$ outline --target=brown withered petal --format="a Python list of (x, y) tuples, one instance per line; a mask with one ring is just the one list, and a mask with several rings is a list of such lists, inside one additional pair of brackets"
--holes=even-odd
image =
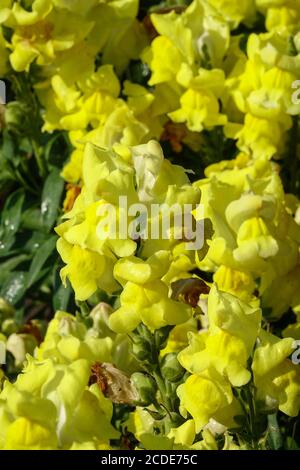
[(171, 123), (173, 122), (169, 121), (165, 124), (164, 129), (164, 131), (161, 137), (161, 141), (169, 141), (173, 151), (176, 153), (180, 153), (182, 150), (182, 143), (181, 143), (186, 136), (187, 134), (187, 129), (185, 125), (183, 124)]
[(80, 195), (81, 191), (81, 187), (77, 185), (71, 184), (67, 184), (66, 189), (66, 197), (63, 206), (65, 214), (66, 213), (70, 211), (71, 211), (78, 196)]
[(198, 304), (199, 299), (201, 294), (209, 294), (210, 288), (202, 279), (196, 278), (189, 278), (187, 279), (183, 279), (176, 281), (171, 284), (172, 293), (171, 297), (175, 300), (183, 301), (183, 302), (188, 304), (195, 308)]
[(0, 103), (0, 132), (3, 128), (4, 130), (5, 124), (5, 107), (4, 105)]
[(135, 388), (131, 382), (128, 376), (118, 369), (113, 364), (107, 363), (95, 363), (91, 368), (91, 374), (89, 384), (90, 385), (97, 383), (104, 395), (114, 403), (121, 404), (132, 404), (138, 400), (138, 394)]
[(21, 333), (27, 334), (31, 334), (36, 340), (37, 342), (39, 346), (43, 340), (43, 338), (41, 332), (37, 326), (38, 325), (36, 325), (30, 321), (28, 321), (30, 322), (22, 326), (18, 332)]
[(143, 23), (148, 35), (150, 40), (152, 41), (154, 38), (158, 36), (158, 34), (151, 20), (150, 15), (149, 17), (148, 15), (143, 18)]

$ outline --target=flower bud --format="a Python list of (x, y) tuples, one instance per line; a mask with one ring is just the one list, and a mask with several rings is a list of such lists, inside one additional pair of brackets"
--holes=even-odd
[(211, 433), (214, 436), (221, 435), (225, 433), (227, 429), (226, 426), (225, 426), (214, 419), (212, 418), (210, 418), (209, 422), (205, 425), (204, 429), (208, 429)]
[(85, 336), (86, 330), (85, 326), (80, 322), (70, 315), (66, 315), (62, 314), (59, 319), (58, 333), (63, 336), (73, 335), (74, 336), (78, 338), (81, 338)]
[(135, 372), (131, 377), (131, 381), (135, 387), (139, 396), (138, 404), (141, 406), (148, 406), (154, 402), (156, 395), (157, 388), (154, 379), (150, 376), (139, 372)]
[(26, 358), (26, 354), (33, 354), (34, 349), (37, 345), (37, 342), (33, 335), (25, 334), (17, 334), (13, 333), (8, 339), (6, 345), (6, 349), (12, 354), (15, 359), (15, 363), (16, 367), (22, 366)]
[(27, 107), (24, 103), (16, 101), (12, 101), (6, 105), (5, 116), (5, 124), (8, 129), (15, 131), (21, 129), (25, 129), (28, 124), (27, 115), (28, 117), (28, 111)]
[(165, 423), (170, 429), (175, 428), (183, 424), (184, 420), (182, 416), (174, 412), (171, 412), (166, 418)]
[(14, 309), (5, 299), (1, 298), (0, 299), (0, 322), (1, 320), (3, 321), (4, 319), (13, 317), (15, 312)]
[(8, 318), (4, 320), (1, 327), (1, 330), (4, 335), (9, 336), (12, 334), (17, 332), (19, 328), (19, 327), (16, 322), (13, 318)]
[(170, 382), (172, 383), (176, 383), (180, 381), (183, 376), (185, 372), (184, 368), (182, 367), (178, 361), (176, 353), (169, 353), (163, 357), (161, 368), (162, 373), (165, 378)]
[(140, 361), (151, 361), (152, 356), (151, 347), (148, 341), (142, 337), (136, 337), (133, 342), (132, 351), (132, 352), (136, 359)]
[(7, 338), (4, 334), (0, 332), (0, 343), (3, 342), (1, 343), (6, 343), (7, 339)]
[(169, 326), (169, 325), (155, 331), (155, 342), (158, 349), (163, 349), (166, 345), (169, 335), (170, 332), (173, 328), (173, 326)]
[(101, 337), (110, 336), (112, 333), (108, 325), (108, 320), (110, 315), (113, 311), (113, 308), (108, 304), (104, 302), (101, 302), (95, 306), (91, 312), (90, 315), (93, 321), (93, 328), (98, 332)]

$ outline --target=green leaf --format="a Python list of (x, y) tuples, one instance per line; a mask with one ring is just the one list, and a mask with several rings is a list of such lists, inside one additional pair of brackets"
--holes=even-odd
[(55, 248), (57, 237), (53, 236), (47, 240), (38, 250), (32, 260), (27, 279), (27, 289), (31, 287), (39, 278), (43, 267), (48, 259), (52, 254)]
[(12, 246), (15, 240), (14, 236), (20, 227), (22, 210), (23, 205), (25, 196), (23, 190), (17, 190), (9, 196), (6, 202), (2, 213), (0, 231), (0, 255), (7, 252)]
[(19, 235), (17, 239), (16, 244), (19, 248), (23, 246), (23, 250), (22, 251), (35, 254), (40, 248), (48, 239), (49, 235), (44, 233), (44, 232), (37, 231), (31, 232), (27, 231), (22, 234)]
[(12, 135), (7, 131), (3, 131), (3, 143), (1, 151), (1, 156), (4, 160), (9, 161), (15, 161), (16, 159), (16, 154), (15, 150), (14, 139)]
[(24, 201), (25, 197), (24, 190), (20, 189), (11, 194), (7, 199), (2, 213), (1, 219), (1, 223), (10, 234), (16, 233), (20, 225), (21, 219), (22, 208)]
[(72, 147), (69, 141), (67, 133), (60, 131), (56, 132), (46, 144), (44, 148), (45, 159), (47, 162), (49, 168), (57, 167), (58, 168), (62, 168), (63, 164), (70, 154)]
[(0, 280), (2, 275), (7, 275), (7, 273), (13, 270), (20, 264), (30, 259), (30, 255), (24, 254), (20, 254), (20, 255), (7, 259), (8, 260), (1, 263)]
[(54, 169), (49, 175), (46, 180), (43, 190), (41, 207), (42, 221), (44, 228), (50, 231), (53, 227), (57, 219), (61, 200), (64, 188), (64, 180), (60, 177), (60, 173), (58, 169)]
[(62, 283), (61, 284), (60, 278), (58, 273), (56, 271), (55, 285), (56, 289), (53, 295), (53, 307), (54, 311), (61, 310), (66, 311), (68, 308), (68, 306), (72, 292), (71, 286), (70, 285), (68, 281), (66, 288)]
[(31, 207), (24, 212), (22, 216), (22, 228), (25, 229), (33, 231), (37, 230), (39, 231), (43, 231), (44, 227), (40, 209), (36, 207)]
[(1, 292), (1, 296), (8, 302), (13, 305), (20, 301), (24, 294), (26, 290), (27, 276), (27, 272), (18, 271), (14, 271), (16, 272), (11, 273), (6, 281), (2, 287)]
[(285, 449), (288, 450), (300, 450), (300, 448), (294, 438), (288, 436), (286, 440)]

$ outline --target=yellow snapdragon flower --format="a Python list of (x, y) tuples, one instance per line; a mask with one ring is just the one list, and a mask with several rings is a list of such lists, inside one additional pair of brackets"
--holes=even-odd
[[(300, 111), (300, 105), (292, 101), (291, 97), (293, 84), (299, 75), (300, 58), (298, 41), (294, 41), (295, 51), (291, 52), (291, 38), (288, 33), (282, 34), (274, 31), (270, 33), (250, 34), (247, 44), (248, 61), (243, 57), (237, 58), (235, 66), (232, 70), (226, 82), (228, 95), (225, 103), (229, 113), (235, 105), (238, 110), (233, 113), (238, 122), (229, 122), (225, 129), (225, 134), (229, 137), (237, 139), (237, 145), (240, 150), (256, 158), (270, 158), (280, 155), (285, 147), (285, 139), (288, 131), (292, 126), (292, 117), (298, 115)], [(239, 117), (238, 112), (242, 113)]]
[(297, 416), (300, 408), (300, 379), (299, 366), (292, 363), (289, 357), (295, 350), (293, 338), (288, 338), (280, 339), (262, 330), (260, 335), (261, 345), (256, 349), (253, 360), (252, 367), (254, 375), (254, 382), (257, 388), (258, 399), (262, 400), (271, 408), (277, 408), (289, 416)]
[(297, 32), (298, 30), (300, 16), (300, 5), (299, 0), (256, 0), (257, 7), (260, 11), (266, 15), (266, 26), (269, 31), (275, 30), (281, 32)]
[(180, 100), (181, 108), (169, 114), (169, 117), (175, 122), (183, 123), (186, 122), (189, 130), (201, 132), (204, 128), (211, 128), (215, 126), (225, 125), (227, 122), (227, 117), (220, 113), (220, 109), (218, 100), (221, 96), (225, 83), (224, 73), (218, 69), (208, 71), (200, 68), (199, 75), (188, 81), (188, 90), (181, 96)]
[[(174, 10), (165, 14), (151, 14), (151, 20), (155, 29), (160, 34), (151, 42), (151, 47), (143, 52), (142, 58), (150, 67), (152, 74), (148, 84), (169, 91), (168, 95), (174, 94), (174, 99), (168, 101), (164, 100), (165, 111), (172, 120), (177, 123), (185, 123), (190, 131), (200, 131), (204, 128), (211, 128), (218, 125), (224, 125), (227, 121), (226, 116), (221, 114), (218, 100), (222, 93), (225, 82), (224, 75), (221, 69), (207, 70), (203, 68), (208, 60), (215, 67), (219, 66), (229, 45), (229, 29), (226, 22), (213, 7), (198, 0), (194, 0), (181, 14), (176, 14)], [(199, 18), (197, 23), (195, 17)]]
[(192, 314), (192, 310), (190, 306), (173, 300), (169, 298), (168, 287), (160, 280), (169, 269), (170, 257), (169, 252), (159, 251), (145, 262), (137, 258), (126, 258), (117, 262), (114, 269), (114, 275), (124, 287), (120, 297), (120, 308), (115, 311), (111, 316), (109, 322), (111, 329), (120, 333), (129, 332), (135, 329), (140, 323), (144, 323), (151, 331), (153, 331), (167, 325), (174, 325), (186, 322)]
[(263, 296), (266, 291), (264, 305), (274, 307), (273, 314), (277, 316), (285, 312), (287, 301), (290, 306), (296, 306), (297, 300), (289, 295), (275, 305), (272, 298), (276, 283), (276, 279), (289, 278), (299, 264), (299, 227), (294, 218), (285, 197), (281, 181), (274, 164), (261, 161), (249, 161), (240, 157), (236, 161), (214, 165), (206, 170), (208, 178), (194, 184), (201, 188), (203, 202), (205, 210), (205, 216), (211, 218), (215, 232), (206, 257), (199, 265), (203, 269), (216, 272), (215, 279), (220, 288), (227, 290), (242, 298), (250, 300), (256, 285), (256, 280), (260, 279), (259, 293)]
[(214, 0), (208, 0), (208, 3), (218, 10), (220, 13), (226, 20), (232, 28), (235, 28), (242, 22), (248, 25), (251, 25), (255, 19), (256, 8), (255, 7), (255, 0), (242, 0), (241, 2), (237, 2), (234, 0), (220, 0), (222, 1)]
[(208, 331), (199, 335), (191, 332), (189, 336), (190, 346), (180, 352), (178, 358), (183, 367), (193, 373), (201, 375), (206, 369), (213, 369), (230, 381), (233, 386), (239, 386), (243, 385), (249, 381), (251, 376), (247, 368), (247, 361), (251, 353), (260, 328), (261, 313), (259, 308), (251, 307), (232, 295), (219, 292), (215, 286), (211, 289), (208, 299), (208, 318), (209, 326)]
[(77, 51), (76, 46), (86, 40), (94, 53), (94, 55), (103, 50), (104, 63), (114, 62), (120, 70), (125, 67), (130, 58), (137, 58), (139, 53), (146, 42), (145, 31), (136, 23), (136, 17), (138, 6), (138, 0), (132, 0), (125, 2), (118, 0), (108, 0), (100, 3), (95, 0), (84, 2), (73, 2), (50, 0), (34, 0), (27, 10), (19, 2), (8, 2), (0, 11), (0, 20), (4, 25), (13, 29), (10, 60), (13, 67), (16, 71), (28, 70), (32, 62), (36, 61), (39, 66), (57, 65), (55, 63), (65, 51), (73, 50), (74, 58)]
[(109, 439), (118, 437), (118, 433), (114, 429), (110, 423), (112, 412), (112, 403), (105, 398), (96, 384), (88, 387), (90, 371), (89, 361), (80, 358), (69, 365), (56, 364), (54, 360), (49, 359), (39, 362), (28, 356), (28, 364), (14, 385), (6, 381), (3, 390), (0, 395), (0, 419), (1, 423), (0, 440), (0, 447), (7, 450), (68, 449), (75, 443), (83, 443), (95, 439), (99, 444), (108, 443)]
[(192, 374), (186, 381), (186, 382), (178, 387), (177, 392), (181, 402), (182, 412), (186, 411), (190, 413), (194, 420), (196, 432), (198, 432), (206, 426), (212, 418), (224, 425), (229, 427), (234, 426), (234, 416), (240, 413), (238, 405), (233, 396), (231, 388), (229, 383), (215, 372), (208, 370), (200, 375)]
[(93, 27), (93, 22), (88, 20), (82, 16), (72, 12), (69, 12), (63, 9), (57, 11), (53, 6), (52, 1), (45, 0), (41, 1), (35, 0), (32, 4), (31, 9), (28, 11), (22, 7), (19, 3), (13, 2), (10, 14), (5, 21), (5, 25), (13, 28), (13, 35), (11, 40), (12, 52), (10, 56), (10, 60), (13, 68), (17, 71), (29, 70), (30, 65), (35, 59), (39, 65), (44, 65), (52, 61), (58, 52), (71, 48), (89, 34)]
[[(125, 258), (134, 255), (138, 245), (129, 232), (131, 223), (136, 223), (134, 215), (129, 216), (126, 207), (122, 207), (119, 197), (125, 197), (128, 209), (132, 204), (142, 203), (148, 210), (145, 223), (149, 235), (141, 242), (140, 253), (141, 258), (146, 259), (161, 250), (169, 251), (175, 264), (170, 266), (169, 281), (184, 269), (191, 270), (195, 264), (195, 252), (186, 250), (187, 243), (182, 232), (180, 237), (175, 237), (177, 228), (174, 220), (170, 216), (169, 208), (176, 204), (181, 208), (186, 204), (190, 204), (191, 210), (199, 203), (201, 195), (199, 190), (191, 185), (183, 168), (172, 164), (165, 159), (158, 143), (151, 141), (147, 144), (126, 149), (123, 145), (116, 147), (120, 154), (87, 144), (84, 152), (83, 167), (83, 187), (75, 202), (72, 210), (63, 217), (67, 220), (55, 229), (60, 236), (57, 246), (61, 256), (66, 265), (61, 272), (64, 283), (68, 277), (79, 300), (85, 300), (99, 288), (111, 293), (118, 289), (118, 284), (113, 275), (113, 268), (118, 258)], [(170, 233), (167, 239), (160, 231), (156, 238), (152, 237), (152, 227), (155, 223), (162, 233), (162, 219), (168, 217), (170, 221)], [(198, 258), (203, 258), (207, 250), (206, 243), (196, 251)], [(118, 229), (125, 215), (125, 235)], [(156, 204), (161, 210), (154, 214), (151, 210), (152, 204)]]

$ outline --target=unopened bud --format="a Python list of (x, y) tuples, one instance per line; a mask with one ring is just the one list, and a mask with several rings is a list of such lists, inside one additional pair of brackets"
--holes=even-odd
[(161, 368), (162, 373), (165, 378), (170, 382), (172, 383), (176, 383), (180, 381), (183, 376), (185, 372), (184, 368), (182, 367), (178, 361), (176, 353), (169, 353), (163, 357)]
[(113, 311), (113, 308), (108, 304), (104, 302), (100, 302), (99, 304), (94, 307), (90, 314), (91, 317), (93, 322), (93, 327), (101, 337), (108, 336), (112, 333), (108, 325), (108, 320), (110, 315)]
[(13, 318), (8, 318), (3, 321), (1, 328), (2, 333), (7, 336), (9, 336), (12, 334), (17, 332), (19, 328), (19, 327), (16, 322)]
[(71, 335), (80, 338), (84, 337), (85, 333), (86, 333), (86, 329), (83, 323), (76, 321), (76, 318), (71, 315), (67, 314), (63, 312), (57, 312), (55, 319), (59, 320), (58, 327), (58, 331), (60, 335), (65, 336)]
[(142, 337), (136, 337), (133, 342), (132, 351), (132, 352), (136, 359), (140, 361), (151, 361), (151, 355), (152, 357), (151, 350), (151, 346), (147, 340)]
[(5, 125), (7, 129), (12, 130), (24, 129), (28, 123), (27, 115), (28, 117), (28, 111), (27, 107), (24, 103), (16, 101), (12, 101), (6, 105), (5, 114)]
[(0, 299), (0, 322), (1, 320), (3, 321), (4, 319), (13, 317), (15, 312), (14, 309), (5, 299), (1, 298)]
[(154, 379), (150, 376), (139, 372), (135, 372), (131, 377), (131, 381), (135, 387), (139, 396), (138, 404), (141, 406), (148, 406), (154, 402), (155, 400), (157, 388)]
[(15, 363), (16, 367), (22, 366), (26, 358), (26, 354), (33, 354), (34, 350), (37, 345), (37, 341), (32, 335), (26, 334), (17, 334), (13, 333), (8, 339), (6, 345), (6, 349), (12, 354), (15, 359)]
[(170, 332), (173, 328), (173, 326), (166, 326), (156, 331), (155, 332), (155, 342), (158, 349), (163, 349), (166, 345)]

